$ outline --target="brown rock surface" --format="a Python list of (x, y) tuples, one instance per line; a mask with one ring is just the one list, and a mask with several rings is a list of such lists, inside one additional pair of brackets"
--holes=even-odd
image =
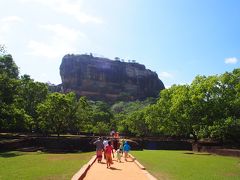
[(106, 58), (96, 57), (89, 55), (65, 55), (62, 60), (60, 68), (60, 73), (62, 80), (63, 91), (66, 92), (72, 91), (76, 92), (80, 96), (86, 96), (91, 99), (96, 100), (105, 100), (109, 101), (124, 100), (129, 100), (144, 99), (147, 97), (157, 97), (160, 91), (165, 88), (162, 82), (158, 77), (158, 75), (154, 72), (145, 68), (145, 66), (134, 62), (122, 62), (118, 60), (111, 60)]

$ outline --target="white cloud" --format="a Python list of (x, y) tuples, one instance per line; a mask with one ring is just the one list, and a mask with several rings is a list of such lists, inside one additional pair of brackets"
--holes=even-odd
[(26, 3), (30, 3), (34, 2), (37, 3), (42, 4), (52, 9), (57, 12), (65, 14), (73, 17), (79, 21), (81, 23), (92, 23), (99, 24), (103, 23), (103, 20), (101, 18), (87, 14), (88, 13), (84, 12), (84, 9), (82, 5), (82, 1), (80, 0), (19, 0), (22, 2)]
[(6, 16), (8, 17), (1, 18), (0, 21), (3, 23), (8, 23), (6, 24), (13, 23), (19, 23), (23, 22), (23, 19), (21, 17), (15, 16)]
[(52, 45), (48, 45), (47, 43), (34, 41), (35, 40), (31, 40), (31, 42), (30, 40), (27, 46), (27, 47), (32, 50), (31, 51), (27, 53), (26, 54), (38, 56), (42, 56), (52, 59), (52, 58), (56, 58), (59, 57), (59, 53), (61, 49), (62, 48), (58, 46), (57, 48), (55, 45), (55, 47)]
[(77, 29), (70, 28), (60, 24), (53, 25), (49, 24), (45, 25), (39, 25), (40, 28), (50, 33), (50, 37), (52, 37), (46, 42), (41, 42), (34, 40), (30, 40), (27, 45), (30, 50), (31, 51), (26, 53), (29, 55), (39, 56), (43, 56), (51, 59), (60, 58), (67, 53), (71, 52), (76, 51), (75, 45), (78, 41), (83, 40), (87, 41), (87, 38), (85, 34), (76, 30)]
[(41, 73), (39, 77), (41, 80), (42, 78), (42, 82), (47, 82), (48, 81), (48, 77), (47, 73)]
[(164, 84), (165, 88), (168, 89), (173, 85), (168, 84)]
[(43, 29), (53, 33), (56, 37), (57, 38), (61, 38), (67, 41), (71, 41), (72, 42), (76, 40), (79, 36), (84, 38), (87, 36), (84, 33), (80, 32), (75, 29), (67, 27), (61, 24), (57, 24), (51, 25), (53, 24), (48, 24), (46, 25), (39, 25), (39, 27)]
[(160, 78), (165, 79), (169, 79), (170, 77), (170, 79), (174, 77), (173, 74), (166, 72), (161, 72), (158, 74)]
[(161, 79), (164, 84), (165, 88), (170, 88), (173, 84), (177, 83), (174, 81), (177, 81), (173, 78), (175, 77), (174, 74), (164, 71), (160, 72), (158, 74), (160, 81)]
[(225, 64), (236, 64), (238, 61), (239, 60), (235, 57), (229, 57), (231, 58), (227, 58), (224, 60)]
[(0, 25), (1, 23), (0, 30), (0, 41), (3, 43), (5, 43), (6, 39), (6, 36), (10, 33), (14, 26), (18, 24), (23, 22), (23, 19), (21, 17), (15, 16), (6, 16), (8, 17), (4, 17), (0, 19)]

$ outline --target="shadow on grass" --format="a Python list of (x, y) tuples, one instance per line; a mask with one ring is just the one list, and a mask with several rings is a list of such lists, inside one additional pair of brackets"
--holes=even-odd
[(194, 152), (185, 152), (182, 154), (194, 154)]
[(195, 153), (195, 155), (213, 155), (210, 153)]
[(0, 157), (6, 158), (17, 157), (15, 156), (19, 156), (22, 154), (15, 152), (0, 152)]
[(77, 153), (85, 153), (94, 152), (94, 150), (82, 151), (84, 150), (70, 150), (66, 149), (66, 150), (59, 149), (55, 149), (41, 148), (43, 149), (38, 149), (45, 153), (54, 154), (62, 154)]
[(182, 154), (195, 155), (213, 155), (210, 153), (201, 153), (189, 152), (185, 152)]

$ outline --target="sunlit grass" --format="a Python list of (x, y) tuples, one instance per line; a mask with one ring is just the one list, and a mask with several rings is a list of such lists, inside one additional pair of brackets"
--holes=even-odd
[(153, 175), (159, 179), (189, 180), (222, 180), (235, 180), (240, 179), (240, 158), (221, 156), (206, 154), (191, 154), (190, 152), (182, 151), (177, 151), (155, 150), (146, 150), (142, 151), (136, 151), (130, 152), (135, 156), (139, 162), (145, 166), (147, 170), (151, 172)]
[(94, 154), (93, 152), (83, 153), (73, 153), (57, 154), (53, 154), (38, 152), (21, 152), (14, 151), (10, 152), (0, 153), (0, 180), (11, 180), (15, 179), (32, 180), (45, 180), (49, 179), (54, 180), (69, 180), (83, 165), (89, 161)]

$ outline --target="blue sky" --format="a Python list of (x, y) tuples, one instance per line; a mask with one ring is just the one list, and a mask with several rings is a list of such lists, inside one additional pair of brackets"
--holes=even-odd
[(93, 0), (14, 0), (0, 1), (0, 2), (0, 44), (5, 44), (9, 53), (11, 53), (22, 74), (28, 74), (37, 81), (46, 82), (57, 84), (61, 83), (61, 79), (59, 73), (59, 68), (62, 58), (66, 54), (73, 54), (91, 53), (109, 58), (119, 57), (126, 60), (135, 60), (153, 71), (157, 72), (159, 77), (167, 88), (174, 84), (190, 84), (196, 75), (211, 75), (220, 74), (240, 67), (240, 0), (166, 0)]

